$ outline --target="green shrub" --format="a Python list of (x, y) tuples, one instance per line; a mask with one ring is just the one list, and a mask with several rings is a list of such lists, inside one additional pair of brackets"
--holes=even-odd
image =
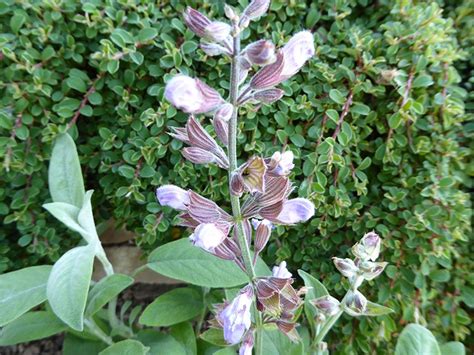
[[(374, 285), (372, 299), (396, 309), (393, 315), (347, 323), (338, 351), (370, 352), (407, 323), (419, 318), (441, 337), (463, 339), (471, 333), (468, 307), (473, 307), (474, 290), (468, 236), (471, 231), (469, 194), (463, 192), (474, 172), (469, 162), (474, 127), (472, 118), (463, 111), (472, 82), (465, 58), (473, 58), (458, 45), (471, 46), (469, 4), (446, 4), (446, 14), (436, 2), (348, 0), (313, 1), (273, 0), (269, 15), (252, 27), (252, 33), (274, 33), (273, 42), (283, 44), (290, 34), (307, 27), (316, 32), (317, 55), (295, 79), (281, 87), (296, 99), (284, 98), (276, 105), (243, 111), (239, 144), (245, 147), (239, 158), (246, 159), (248, 151), (268, 155), (280, 144), (299, 147), (293, 177), (302, 195), (312, 198), (318, 213), (309, 225), (276, 231), (268, 252), (316, 274), (329, 288), (343, 291), (329, 257), (343, 256), (359, 235), (374, 228), (385, 240), (384, 257), (391, 264)], [(185, 124), (186, 116), (161, 99), (167, 75), (192, 67), (192, 76), (202, 77), (225, 96), (228, 73), (221, 71), (215, 58), (205, 56), (192, 33), (184, 27), (181, 16), (185, 3), (177, 0), (161, 1), (158, 5), (132, 1), (29, 1), (21, 3), (7, 0), (0, 3), (0, 155), (1, 159), (0, 212), (4, 224), (0, 232), (0, 272), (57, 259), (61, 252), (78, 241), (63, 237), (64, 229), (40, 207), (47, 198), (47, 165), (54, 137), (68, 128), (78, 143), (87, 189), (94, 189), (95, 217), (104, 221), (111, 219), (137, 234), (136, 243), (147, 251), (186, 232), (181, 229), (168, 230), (173, 221), (163, 216), (154, 196), (155, 187), (166, 182), (198, 190), (214, 201), (222, 201), (228, 184), (224, 173), (215, 167), (194, 167), (180, 156), (181, 143), (167, 135), (168, 127)], [(216, 0), (198, 7), (204, 11), (222, 14), (222, 3)], [(353, 328), (360, 328), (375, 339), (369, 343), (360, 335), (352, 338)]]

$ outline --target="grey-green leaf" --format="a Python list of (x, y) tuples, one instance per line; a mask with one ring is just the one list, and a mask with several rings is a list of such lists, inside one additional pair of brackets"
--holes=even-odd
[(54, 265), (47, 283), (47, 294), (48, 300), (55, 314), (64, 322), (72, 328), (79, 331), (83, 331), (83, 318), (92, 272), (95, 248), (91, 246), (81, 246), (70, 250), (61, 257)]
[(77, 218), (79, 225), (85, 230), (87, 234), (83, 236), (88, 243), (95, 243), (99, 242), (92, 210), (91, 198), (94, 190), (90, 190), (85, 193), (83, 204), (81, 208)]
[(301, 341), (294, 343), (283, 333), (275, 327), (269, 328), (264, 328), (263, 335), (263, 354), (282, 355), (302, 355), (304, 352), (304, 347)]
[(437, 341), (431, 332), (426, 328), (417, 324), (410, 324), (404, 328), (398, 339), (395, 351), (395, 355), (440, 355), (441, 353)]
[(65, 330), (68, 327), (62, 322), (52, 313), (44, 311), (39, 311), (37, 312), (31, 312), (24, 314), (12, 322), (6, 325), (2, 330), (0, 334), (0, 346), (5, 346), (17, 344), (48, 337), (61, 332)]
[(129, 340), (124, 340), (116, 343), (108, 347), (104, 350), (99, 353), (101, 355), (145, 355), (149, 352), (149, 348), (144, 346), (141, 342), (131, 339), (127, 339)]
[(168, 334), (164, 334), (150, 329), (149, 329), (138, 332), (137, 339), (148, 347), (149, 347), (149, 355), (163, 355), (167, 354), (178, 355), (187, 355), (186, 350), (183, 344), (179, 342), (172, 336)]
[(0, 326), (3, 326), (17, 318), (32, 308), (38, 305), (46, 300), (46, 285), (52, 266), (46, 265), (30, 267), (0, 275)]
[(64, 355), (94, 355), (105, 349), (107, 346), (106, 344), (100, 341), (80, 338), (68, 332), (64, 339), (62, 353)]
[(182, 322), (171, 327), (170, 333), (178, 342), (184, 346), (187, 355), (197, 355), (197, 350), (196, 337), (191, 322)]
[(149, 326), (168, 326), (180, 323), (186, 321), (195, 317), (203, 311), (204, 307), (200, 293), (194, 289), (188, 288), (177, 288), (166, 293), (160, 296), (146, 307), (139, 320), (140, 323)]
[(54, 202), (64, 202), (75, 206), (81, 208), (83, 204), (83, 199), (85, 192), (81, 169), (75, 144), (72, 138), (67, 134), (61, 134), (56, 140), (52, 152), (49, 168), (49, 188), (51, 196)]
[(465, 355), (465, 349), (464, 345), (460, 342), (454, 341), (443, 344), (443, 345), (440, 346), (440, 351), (442, 355)]
[(87, 318), (88, 317), (94, 314), (98, 311), (112, 299), (133, 283), (134, 279), (129, 276), (121, 274), (114, 274), (101, 279), (98, 283), (94, 285), (89, 294), (85, 313)]
[[(195, 285), (218, 288), (225, 287), (225, 288), (238, 286), (248, 282), (248, 277), (237, 265), (230, 261), (223, 260), (199, 248), (192, 245), (188, 239), (181, 239), (176, 241), (168, 243), (155, 249), (149, 257), (148, 262), (149, 268), (165, 276), (190, 283)], [(272, 273), (260, 258), (257, 263), (256, 271), (258, 276), (267, 276)]]
[(75, 206), (68, 203), (60, 202), (54, 202), (45, 204), (43, 206), (48, 212), (65, 225), (72, 230), (81, 234), (82, 235), (87, 235), (86, 230), (79, 225), (78, 221), (78, 217), (80, 210), (79, 208)]

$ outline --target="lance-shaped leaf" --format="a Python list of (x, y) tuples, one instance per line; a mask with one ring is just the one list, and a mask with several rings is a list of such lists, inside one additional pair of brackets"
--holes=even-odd
[(49, 175), (48, 180), (50, 192), (53, 202), (63, 202), (81, 208), (83, 204), (83, 199), (85, 192), (81, 169), (75, 144), (72, 138), (67, 134), (62, 134), (57, 137), (53, 147), (49, 168)]
[(61, 320), (75, 330), (82, 331), (83, 327), (84, 312), (92, 274), (93, 262), (95, 254), (95, 245), (75, 247), (63, 255), (54, 265), (48, 280), (47, 287), (47, 297), (53, 311)]
[(404, 328), (404, 329), (400, 335), (395, 350), (395, 355), (409, 355), (418, 354), (441, 355), (441, 353), (436, 339), (428, 329), (418, 324), (410, 324)]
[(47, 265), (30, 267), (0, 275), (0, 326), (3, 326), (17, 318), (32, 308), (40, 304), (46, 300), (46, 285), (52, 266)]

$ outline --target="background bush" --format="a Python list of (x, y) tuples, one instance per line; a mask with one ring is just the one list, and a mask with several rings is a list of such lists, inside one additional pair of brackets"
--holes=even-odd
[[(383, 258), (391, 264), (368, 292), (373, 300), (396, 309), (394, 315), (344, 322), (343, 335), (332, 340), (339, 352), (369, 352), (392, 341), (404, 324), (420, 318), (441, 338), (465, 340), (473, 329), (467, 312), (474, 304), (472, 247), (469, 241), (471, 209), (467, 189), (474, 172), (470, 154), (474, 127), (472, 116), (465, 113), (472, 82), (472, 4), (465, 2), (339, 0), (319, 1), (273, 0), (270, 13), (243, 33), (246, 42), (270, 35), (279, 46), (294, 32), (307, 27), (314, 31), (318, 54), (293, 81), (282, 85), (288, 97), (271, 106), (245, 109), (239, 140), (242, 160), (252, 153), (268, 155), (281, 145), (293, 150), (297, 157), (292, 179), (296, 180), (296, 195), (309, 196), (317, 206), (317, 215), (308, 225), (276, 230), (268, 251), (269, 259), (288, 260), (294, 272), (299, 266), (324, 281), (328, 288), (343, 293), (341, 279), (329, 260), (333, 256), (345, 257), (351, 244), (372, 228), (384, 237)], [(181, 15), (186, 3), (211, 15), (223, 16), (222, 1), (160, 1), (155, 4), (132, 0), (79, 2), (70, 0), (24, 1), (5, 0), (0, 5), (0, 155), (1, 159), (0, 200), (0, 272), (58, 259), (60, 252), (77, 243), (80, 237), (72, 236), (40, 207), (50, 197), (47, 188), (47, 166), (53, 138), (69, 126), (78, 144), (87, 187), (94, 189), (95, 218), (104, 221), (111, 219), (137, 234), (136, 243), (146, 250), (186, 234), (183, 229), (172, 227), (171, 211), (163, 211), (154, 198), (155, 187), (168, 181), (198, 191), (226, 206), (227, 181), (224, 172), (214, 167), (196, 167), (183, 160), (179, 152), (182, 144), (167, 135), (168, 127), (184, 124), (186, 118), (162, 99), (165, 80), (179, 70), (200, 77), (226, 95), (228, 75), (228, 59), (205, 57), (192, 33), (185, 29)], [(248, 39), (250, 32), (260, 34)]]

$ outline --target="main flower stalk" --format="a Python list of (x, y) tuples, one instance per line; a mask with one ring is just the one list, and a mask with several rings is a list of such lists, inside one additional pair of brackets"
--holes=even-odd
[[(229, 123), (228, 151), (229, 163), (229, 184), (230, 184), (232, 173), (237, 170), (237, 132), (238, 110), (239, 84), (239, 75), (240, 69), (239, 65), (240, 45), (240, 33), (237, 25), (234, 24), (232, 33), (233, 43), (233, 51), (231, 63), (230, 94), (230, 102), (233, 106), (233, 111)], [(250, 251), (250, 247), (245, 236), (242, 221), (240, 205), (240, 198), (236, 195), (230, 194), (233, 216), (236, 223), (237, 233), (238, 239), (241, 249), (245, 267), (250, 280), (253, 280), (256, 276)]]

